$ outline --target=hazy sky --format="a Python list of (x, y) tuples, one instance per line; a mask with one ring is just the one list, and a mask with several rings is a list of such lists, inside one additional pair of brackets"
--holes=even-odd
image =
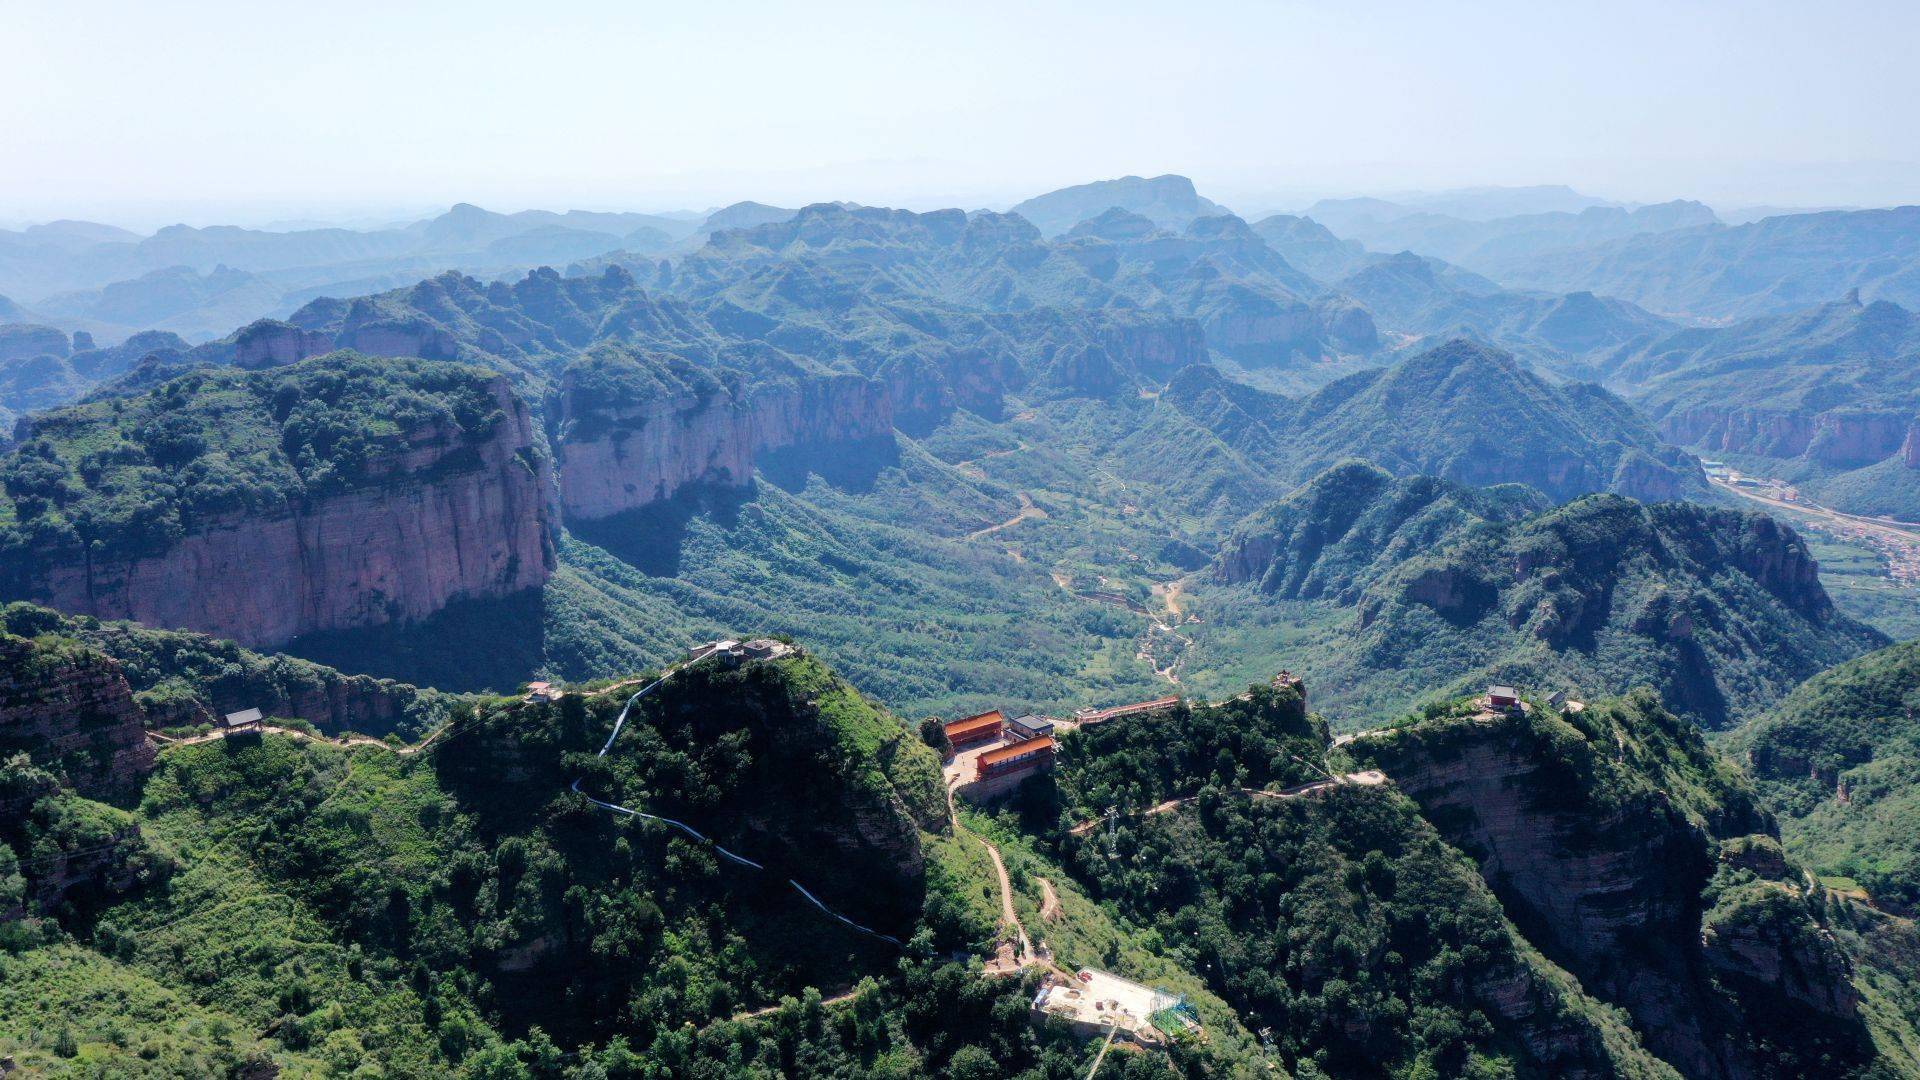
[(904, 206), (1000, 206), (1053, 186), (1130, 173), (1182, 172), (1241, 211), (1293, 207), (1320, 195), (1486, 184), (1567, 183), (1609, 198), (1807, 205), (1920, 202), (1919, 3), (1610, 2), (1042, 3), (484, 2), (311, 4), (0, 0), (0, 221), (83, 215), (135, 224), (422, 212), (464, 199), (494, 208), (696, 209), (749, 197), (784, 204), (835, 198)]

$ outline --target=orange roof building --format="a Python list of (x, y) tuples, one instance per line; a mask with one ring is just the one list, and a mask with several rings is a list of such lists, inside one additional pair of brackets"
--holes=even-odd
[(985, 751), (976, 760), (976, 779), (983, 780), (1049, 764), (1055, 757), (1055, 740), (1050, 736), (1041, 736)]
[(956, 748), (998, 738), (1002, 735), (1004, 727), (1004, 716), (998, 709), (949, 722), (943, 726), (948, 742)]

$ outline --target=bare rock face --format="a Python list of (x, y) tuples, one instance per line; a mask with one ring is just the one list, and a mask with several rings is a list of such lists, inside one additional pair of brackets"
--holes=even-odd
[(445, 329), (420, 320), (381, 319), (346, 327), (334, 340), (337, 348), (355, 350), (369, 355), (451, 360), (458, 357), (458, 345), (451, 334)]
[[(893, 404), (885, 383), (854, 375), (837, 375), (769, 385), (738, 398), (729, 392), (655, 400), (614, 413), (609, 423), (593, 424), (593, 437), (562, 440), (559, 479), (562, 506), (569, 517), (591, 521), (667, 499), (682, 488), (693, 484), (746, 485), (751, 479), (757, 454), (803, 444), (831, 444), (889, 435), (893, 428)], [(575, 386), (563, 385), (559, 405), (561, 430), (599, 404), (578, 399)]]
[(1205, 361), (1207, 353), (1207, 335), (1198, 322), (1185, 319), (1146, 320), (1125, 324), (1110, 324), (1103, 328), (1099, 341), (1121, 366), (1164, 380), (1188, 365)]
[(1841, 468), (1857, 467), (1881, 461), (1901, 450), (1912, 416), (1902, 413), (1848, 411), (1822, 413), (1817, 418), (1816, 433), (1808, 449), (1808, 455), (1823, 464)]
[(1740, 452), (1787, 458), (1803, 455), (1813, 440), (1815, 426), (1811, 416), (1776, 411), (1710, 406), (1680, 410), (1667, 416), (1659, 425), (1662, 437), (1677, 444), (1702, 447), (1712, 452)]
[(1907, 454), (1916, 420), (1904, 412), (1838, 410), (1814, 413), (1787, 410), (1699, 406), (1670, 413), (1659, 425), (1662, 436), (1678, 444), (1700, 446), (1711, 452), (1749, 453), (1779, 458), (1805, 457), (1834, 468), (1853, 468), (1873, 464), (1900, 452), (1914, 468), (1920, 457)]
[(1747, 530), (1734, 557), (1734, 566), (1751, 577), (1764, 588), (1803, 611), (1825, 610), (1832, 605), (1819, 583), (1819, 566), (1804, 542), (1789, 528), (1773, 518), (1762, 515), (1751, 515), (1747, 522)]
[(314, 499), (285, 516), (264, 519), (246, 514), (212, 518), (161, 554), (122, 559), (61, 562), (38, 571), (29, 591), (33, 599), (64, 611), (204, 632), (251, 646), (274, 646), (308, 633), (422, 619), (458, 599), (499, 597), (544, 584), (554, 563), (547, 509), (549, 476), (528, 411), (500, 378), (489, 387), (505, 419), (479, 444), (465, 444), (433, 431), (411, 433), (376, 470), (377, 483), (343, 494)]
[(25, 751), (36, 763), (60, 775), (80, 794), (94, 798), (117, 798), (134, 790), (153, 765), (155, 753), (145, 737), (145, 719), (117, 662), (87, 649), (39, 645), (19, 637), (0, 635), (0, 757)]
[(235, 363), (241, 367), (252, 369), (282, 366), (332, 351), (334, 346), (331, 335), (306, 330), (285, 322), (262, 319), (242, 329), (235, 337)]
[[(1647, 455), (1630, 451), (1621, 457), (1607, 490), (1644, 502), (1660, 502), (1681, 498), (1686, 487), (1682, 472)], [(1683, 466), (1698, 477), (1699, 468), (1695, 460), (1689, 458)]]
[(1920, 418), (1909, 423), (1900, 450), (1903, 463), (1909, 469), (1920, 469)]
[[(1424, 741), (1385, 736), (1360, 743), (1451, 843), (1472, 856), (1520, 931), (1597, 995), (1629, 1012), (1650, 1049), (1689, 1077), (1743, 1078), (1769, 1075), (1765, 1060), (1723, 1034), (1779, 1008), (1814, 1010), (1843, 1046), (1858, 1004), (1846, 959), (1790, 881), (1740, 879), (1709, 913), (1703, 893), (1721, 862), (1756, 873), (1785, 871), (1780, 849), (1756, 805), (1729, 801), (1705, 828), (1689, 818), (1664, 788), (1587, 800), (1578, 767), (1559, 767), (1534, 743), (1526, 720), (1465, 721)], [(1754, 834), (1722, 842), (1714, 836), (1753, 829)], [(1510, 990), (1519, 1009), (1520, 988)]]
[[(1803, 922), (1790, 918), (1755, 917), (1742, 911), (1724, 919), (1709, 919), (1702, 930), (1703, 953), (1709, 965), (1724, 975), (1753, 982), (1772, 989), (1799, 1006), (1839, 1020), (1852, 1020), (1858, 1013), (1861, 998), (1851, 979), (1851, 968), (1827, 931), (1809, 929)], [(1790, 884), (1770, 881), (1760, 888), (1778, 893), (1778, 904), (1791, 907), (1799, 902)], [(1745, 905), (1765, 908), (1767, 901)]]

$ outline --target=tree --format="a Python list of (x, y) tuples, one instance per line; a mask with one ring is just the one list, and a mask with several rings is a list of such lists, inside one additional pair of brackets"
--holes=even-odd
[(923, 742), (941, 754), (943, 758), (952, 752), (952, 747), (944, 729), (944, 724), (939, 718), (930, 716), (919, 722), (919, 735)]

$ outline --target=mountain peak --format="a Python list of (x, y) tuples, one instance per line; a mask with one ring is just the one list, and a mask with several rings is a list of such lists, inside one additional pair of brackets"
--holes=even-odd
[(1221, 213), (1223, 208), (1198, 194), (1191, 180), (1173, 173), (1149, 178), (1130, 176), (1067, 187), (1032, 198), (1015, 205), (1011, 211), (1026, 218), (1048, 236), (1058, 236), (1082, 222), (1116, 207), (1147, 217), (1160, 227), (1179, 232), (1196, 218)]

